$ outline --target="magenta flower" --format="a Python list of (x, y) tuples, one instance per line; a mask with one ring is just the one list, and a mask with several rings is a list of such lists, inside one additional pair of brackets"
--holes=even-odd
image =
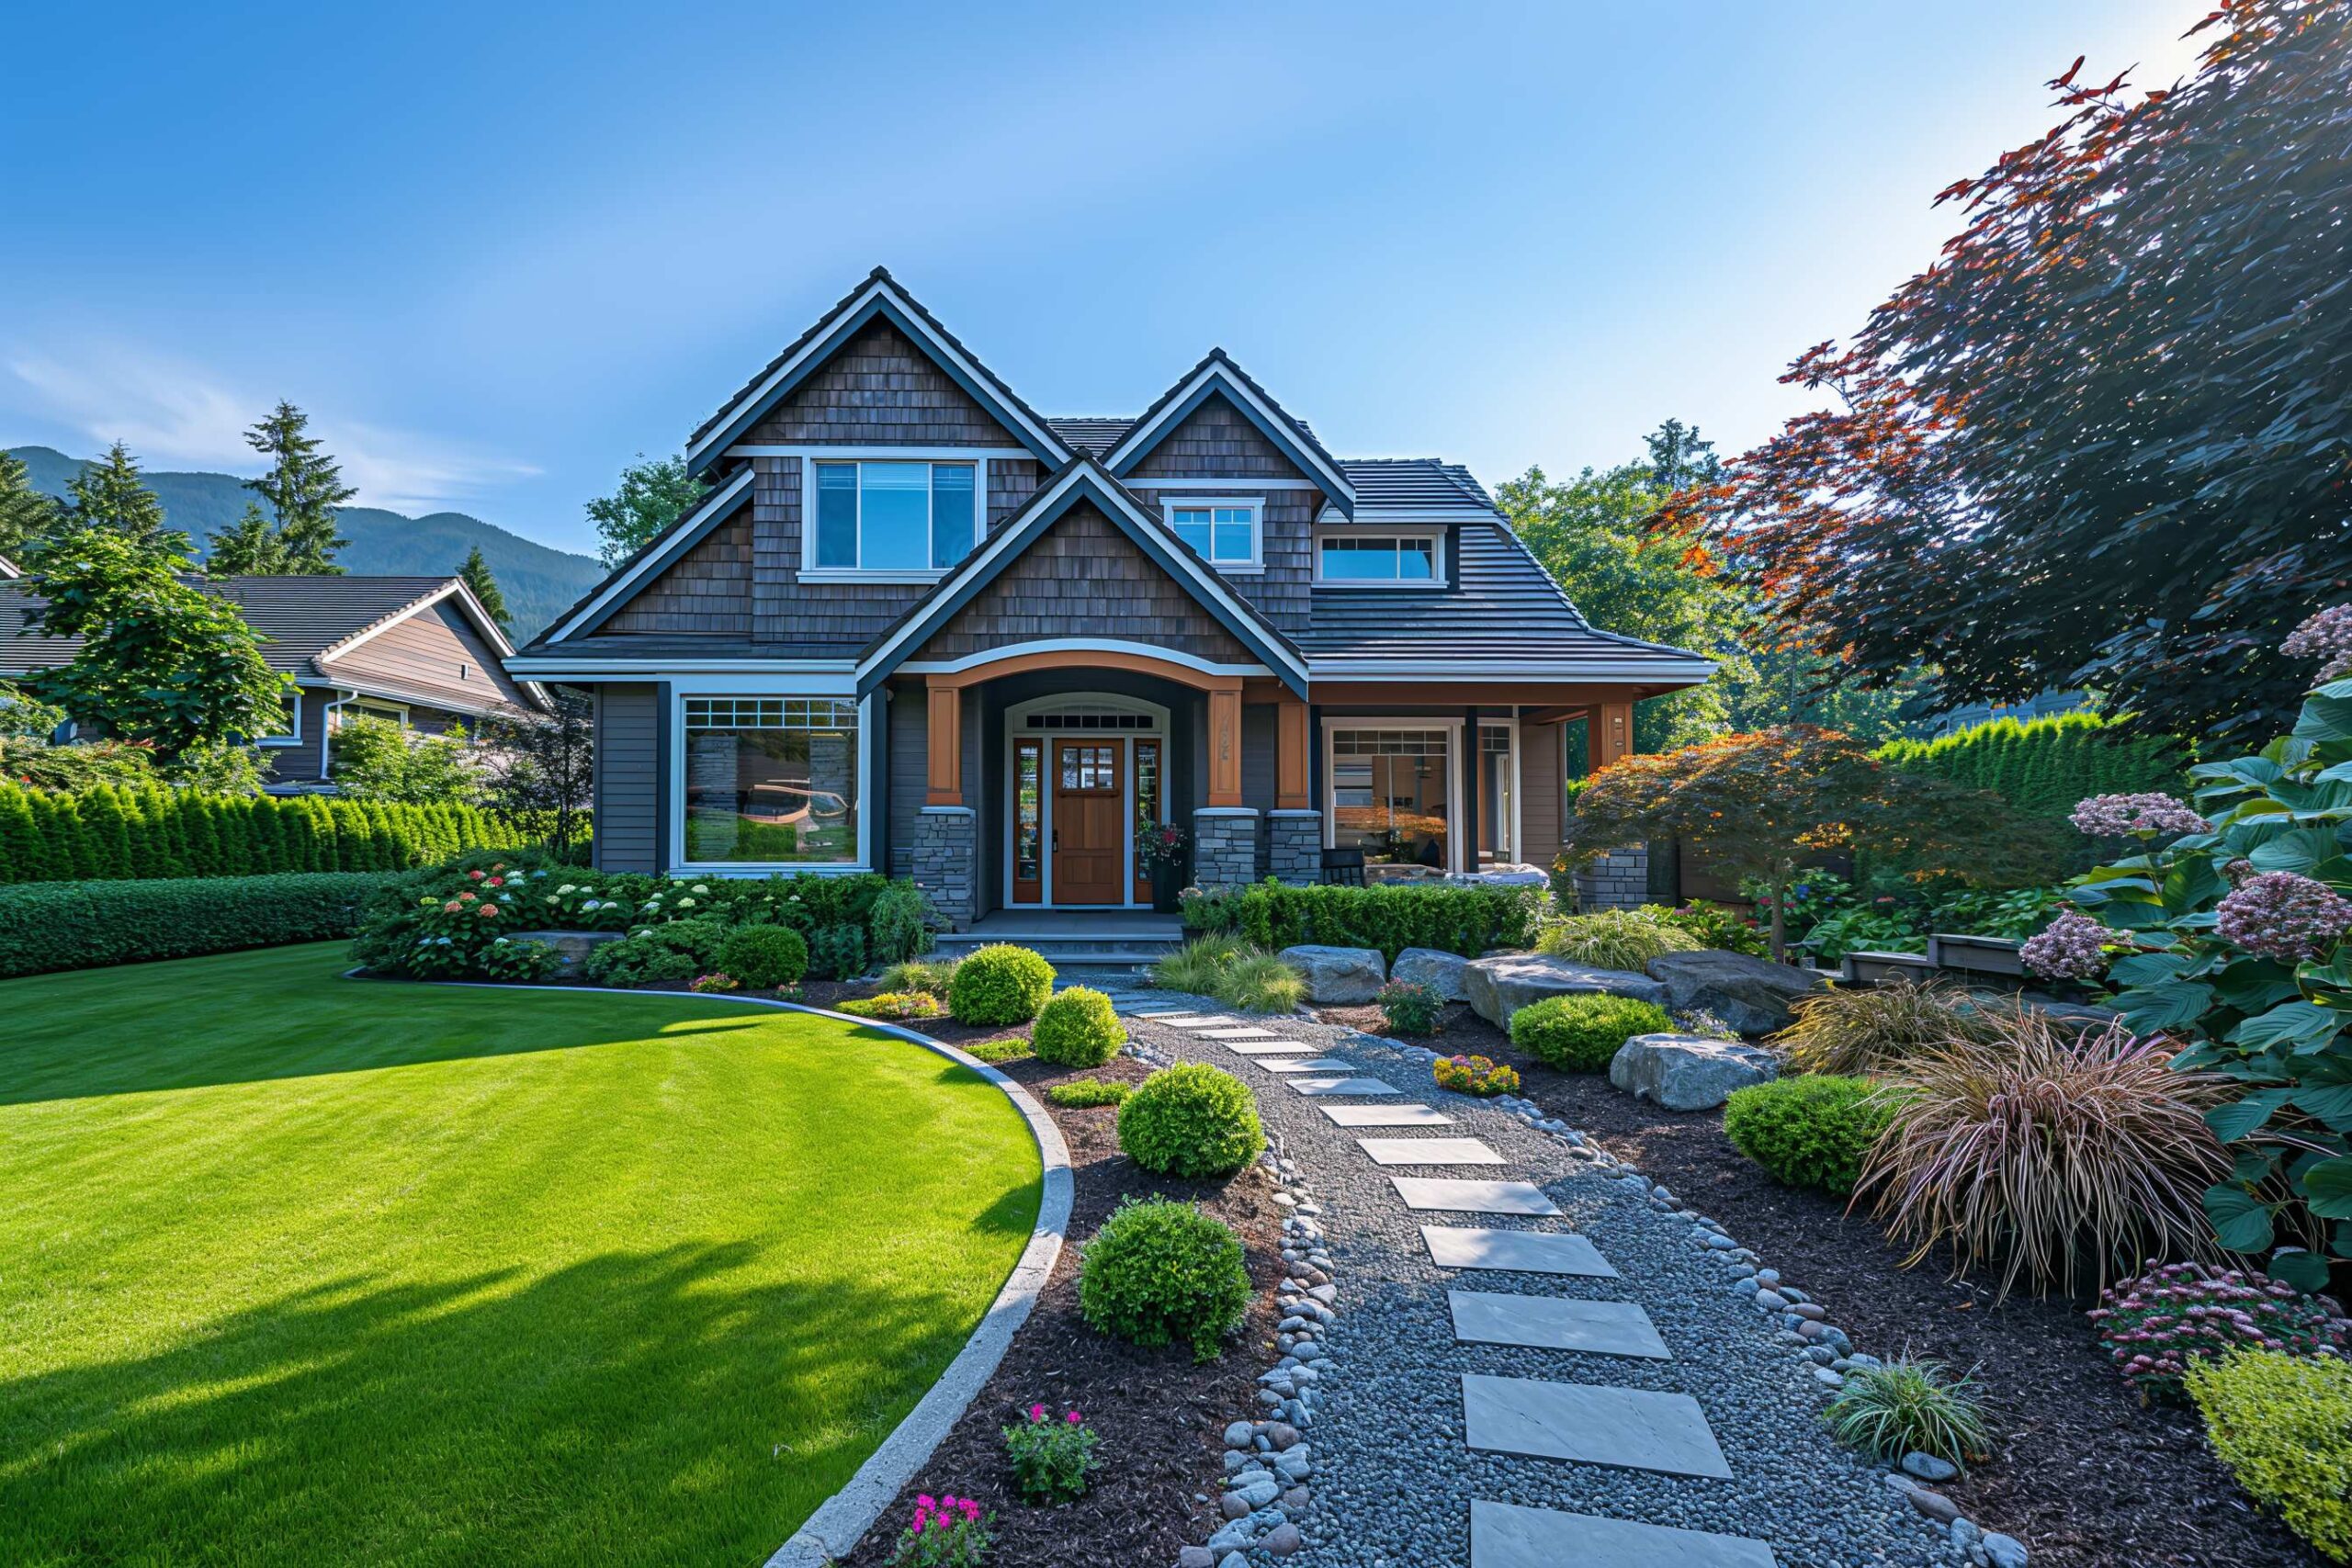
[(1077, 1409), (1073, 1408), (1067, 1412), (1066, 1418), (1069, 1424), (1075, 1426), (1081, 1424), (1081, 1415)]
[(2306, 960), (2352, 930), (2352, 904), (2322, 882), (2290, 872), (2274, 872), (2246, 877), (2219, 902), (2215, 928), (2217, 935), (2247, 952), (2292, 963)]
[(1030, 1407), (1028, 1412), (1029, 1419), (1033, 1422), (1039, 1422), (1045, 1419), (1046, 1407), (1040, 1403), (1035, 1403)]

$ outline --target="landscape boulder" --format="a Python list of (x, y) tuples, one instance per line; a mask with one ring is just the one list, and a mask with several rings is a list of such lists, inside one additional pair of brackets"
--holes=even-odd
[(1390, 969), (1391, 980), (1426, 985), (1446, 1001), (1466, 1000), (1464, 972), (1470, 961), (1460, 955), (1441, 950), (1420, 947), (1404, 948)]
[(1552, 997), (1574, 994), (1608, 993), (1664, 1005), (1668, 998), (1665, 984), (1636, 973), (1588, 967), (1555, 955), (1521, 953), (1480, 959), (1465, 964), (1463, 989), (1475, 1012), (1499, 1027), (1508, 1027), (1510, 1017), (1521, 1008)]
[(1792, 1002), (1823, 987), (1826, 982), (1812, 970), (1720, 949), (1667, 953), (1648, 964), (1648, 974), (1666, 987), (1670, 1009), (1678, 1012), (1700, 1010), (1713, 1014), (1742, 1035), (1756, 1036), (1784, 1029), (1792, 1020)]
[(536, 942), (550, 947), (557, 956), (557, 966), (551, 977), (569, 979), (582, 977), (588, 956), (599, 946), (624, 939), (627, 933), (620, 931), (562, 930), (540, 930), (509, 933), (512, 942)]
[(1370, 1003), (1386, 979), (1384, 959), (1378, 950), (1310, 944), (1283, 948), (1278, 957), (1305, 976), (1308, 999), (1326, 1006)]
[(1611, 1059), (1609, 1075), (1612, 1087), (1674, 1111), (1706, 1110), (1722, 1105), (1734, 1090), (1778, 1077), (1778, 1060), (1768, 1051), (1736, 1042), (1687, 1034), (1660, 1032), (1629, 1038)]

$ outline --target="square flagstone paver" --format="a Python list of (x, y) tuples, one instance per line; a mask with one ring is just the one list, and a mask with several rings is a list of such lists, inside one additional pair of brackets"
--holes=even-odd
[(1231, 1026), (1207, 1029), (1201, 1032), (1201, 1038), (1222, 1041), (1254, 1040), (1269, 1040), (1282, 1038), (1272, 1032), (1252, 1026)]
[(1354, 1070), (1351, 1063), (1334, 1058), (1327, 1058), (1309, 1060), (1275, 1057), (1260, 1057), (1255, 1064), (1275, 1073), (1347, 1074)]
[(1311, 1098), (1355, 1096), (1374, 1097), (1396, 1095), (1399, 1091), (1385, 1081), (1374, 1077), (1295, 1077), (1285, 1080), (1301, 1095)]
[(1617, 1272), (1587, 1236), (1575, 1234), (1433, 1225), (1421, 1227), (1433, 1264), (1444, 1269), (1476, 1269), (1605, 1278), (1618, 1278)]
[(1225, 1048), (1236, 1054), (1249, 1056), (1312, 1055), (1319, 1048), (1310, 1043), (1274, 1039), (1225, 1042)]
[(1409, 1209), (1553, 1216), (1561, 1212), (1537, 1186), (1526, 1181), (1391, 1177), (1392, 1183)]
[(1375, 1164), (1383, 1166), (1457, 1165), (1500, 1165), (1506, 1163), (1501, 1156), (1476, 1138), (1389, 1138), (1369, 1137), (1356, 1140)]
[(1202, 1016), (1185, 1010), (1146, 1010), (1137, 1009), (1133, 1015), (1144, 1019), (1160, 1021), (1169, 1021), (1196, 1018)]
[(1192, 1015), (1181, 1018), (1166, 1019), (1158, 1021), (1179, 1028), (1196, 1031), (1235, 1027), (1239, 1023), (1238, 1020), (1228, 1017)]
[(1776, 1558), (1767, 1543), (1749, 1538), (1707, 1533), (1627, 1520), (1473, 1500), (1470, 1517), (1470, 1568), (1777, 1568)]
[(1671, 1355), (1642, 1306), (1629, 1303), (1454, 1290), (1448, 1292), (1457, 1340), (1664, 1359)]
[(1732, 1473), (1698, 1403), (1688, 1394), (1463, 1373), (1466, 1446), (1479, 1450), (1702, 1477), (1729, 1479)]
[(1442, 1126), (1454, 1124), (1453, 1118), (1429, 1106), (1416, 1103), (1401, 1103), (1393, 1105), (1324, 1105), (1317, 1108), (1333, 1124), (1343, 1127)]

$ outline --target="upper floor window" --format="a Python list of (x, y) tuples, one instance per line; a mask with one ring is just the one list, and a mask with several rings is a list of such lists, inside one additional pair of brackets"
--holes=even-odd
[(1327, 535), (1317, 540), (1317, 581), (1350, 586), (1435, 585), (1440, 580), (1437, 537), (1433, 535), (1384, 536)]
[(814, 463), (814, 528), (804, 563), (813, 569), (921, 572), (944, 570), (960, 562), (975, 544), (978, 517), (978, 469), (976, 464), (869, 460)]
[(1260, 504), (1256, 501), (1172, 502), (1167, 505), (1169, 523), (1179, 538), (1212, 565), (1228, 569), (1255, 569), (1261, 564), (1260, 536)]

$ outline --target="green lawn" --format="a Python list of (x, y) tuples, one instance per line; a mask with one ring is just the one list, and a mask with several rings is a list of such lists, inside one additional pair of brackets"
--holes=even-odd
[(854, 1471), (954, 1357), (1009, 1273), (1036, 1217), (1040, 1163), (1021, 1117), (995, 1089), (922, 1048), (835, 1021), (680, 996), (454, 989), (345, 980), (340, 943), (0, 982), (0, 1563), (677, 1563), (757, 1564)]

